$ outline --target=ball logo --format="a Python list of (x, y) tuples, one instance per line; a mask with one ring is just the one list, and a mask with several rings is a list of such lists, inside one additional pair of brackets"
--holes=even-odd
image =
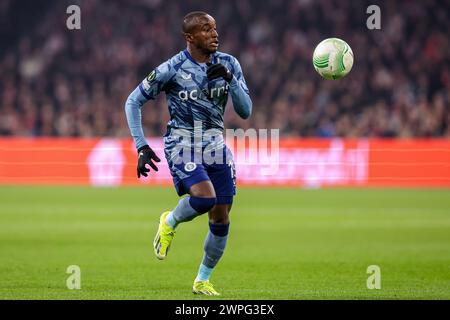
[(191, 172), (195, 170), (197, 166), (196, 164), (192, 162), (189, 162), (185, 164), (184, 168), (186, 172)]
[(156, 76), (156, 71), (154, 70), (146, 77), (148, 78), (146, 78), (148, 82), (150, 82), (154, 80)]
[(154, 69), (142, 82), (143, 87), (146, 91), (150, 90), (151, 86), (151, 82), (156, 79), (156, 72)]

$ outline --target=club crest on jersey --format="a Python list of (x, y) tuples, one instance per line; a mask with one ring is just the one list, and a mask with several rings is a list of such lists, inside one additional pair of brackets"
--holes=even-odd
[(187, 172), (191, 172), (195, 170), (197, 166), (194, 162), (189, 162), (185, 164), (184, 169)]

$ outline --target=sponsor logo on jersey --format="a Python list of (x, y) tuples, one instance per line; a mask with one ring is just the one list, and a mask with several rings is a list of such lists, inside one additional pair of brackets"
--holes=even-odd
[(214, 98), (218, 98), (224, 95), (228, 94), (229, 87), (228, 83), (227, 85), (219, 87), (212, 88), (209, 92), (206, 89), (202, 90), (198, 90), (196, 89), (188, 91), (189, 90), (182, 90), (178, 92), (178, 94), (179, 98), (183, 101), (187, 101), (188, 99), (195, 100), (199, 99), (200, 98), (206, 98), (209, 100)]

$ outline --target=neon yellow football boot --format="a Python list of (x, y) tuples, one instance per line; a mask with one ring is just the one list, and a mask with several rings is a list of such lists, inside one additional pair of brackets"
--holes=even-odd
[(158, 230), (153, 242), (155, 255), (160, 260), (164, 260), (166, 257), (176, 231), (170, 227), (165, 221), (167, 216), (171, 211), (166, 211), (161, 215)]
[(205, 281), (194, 281), (193, 290), (191, 291), (195, 294), (205, 295), (212, 296), (217, 296), (221, 295), (214, 289), (212, 284), (207, 280)]

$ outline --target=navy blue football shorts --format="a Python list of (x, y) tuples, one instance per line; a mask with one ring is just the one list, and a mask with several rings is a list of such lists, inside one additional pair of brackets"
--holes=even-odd
[(200, 161), (196, 161), (193, 152), (189, 157), (185, 158), (183, 156), (183, 161), (168, 160), (169, 167), (177, 193), (180, 196), (187, 194), (191, 186), (195, 185), (197, 183), (210, 180), (214, 187), (217, 199), (216, 204), (232, 204), (234, 195), (236, 194), (236, 176), (235, 165), (232, 158), (232, 154), (228, 147), (224, 146), (222, 150), (223, 154), (222, 161), (210, 164), (200, 157)]

